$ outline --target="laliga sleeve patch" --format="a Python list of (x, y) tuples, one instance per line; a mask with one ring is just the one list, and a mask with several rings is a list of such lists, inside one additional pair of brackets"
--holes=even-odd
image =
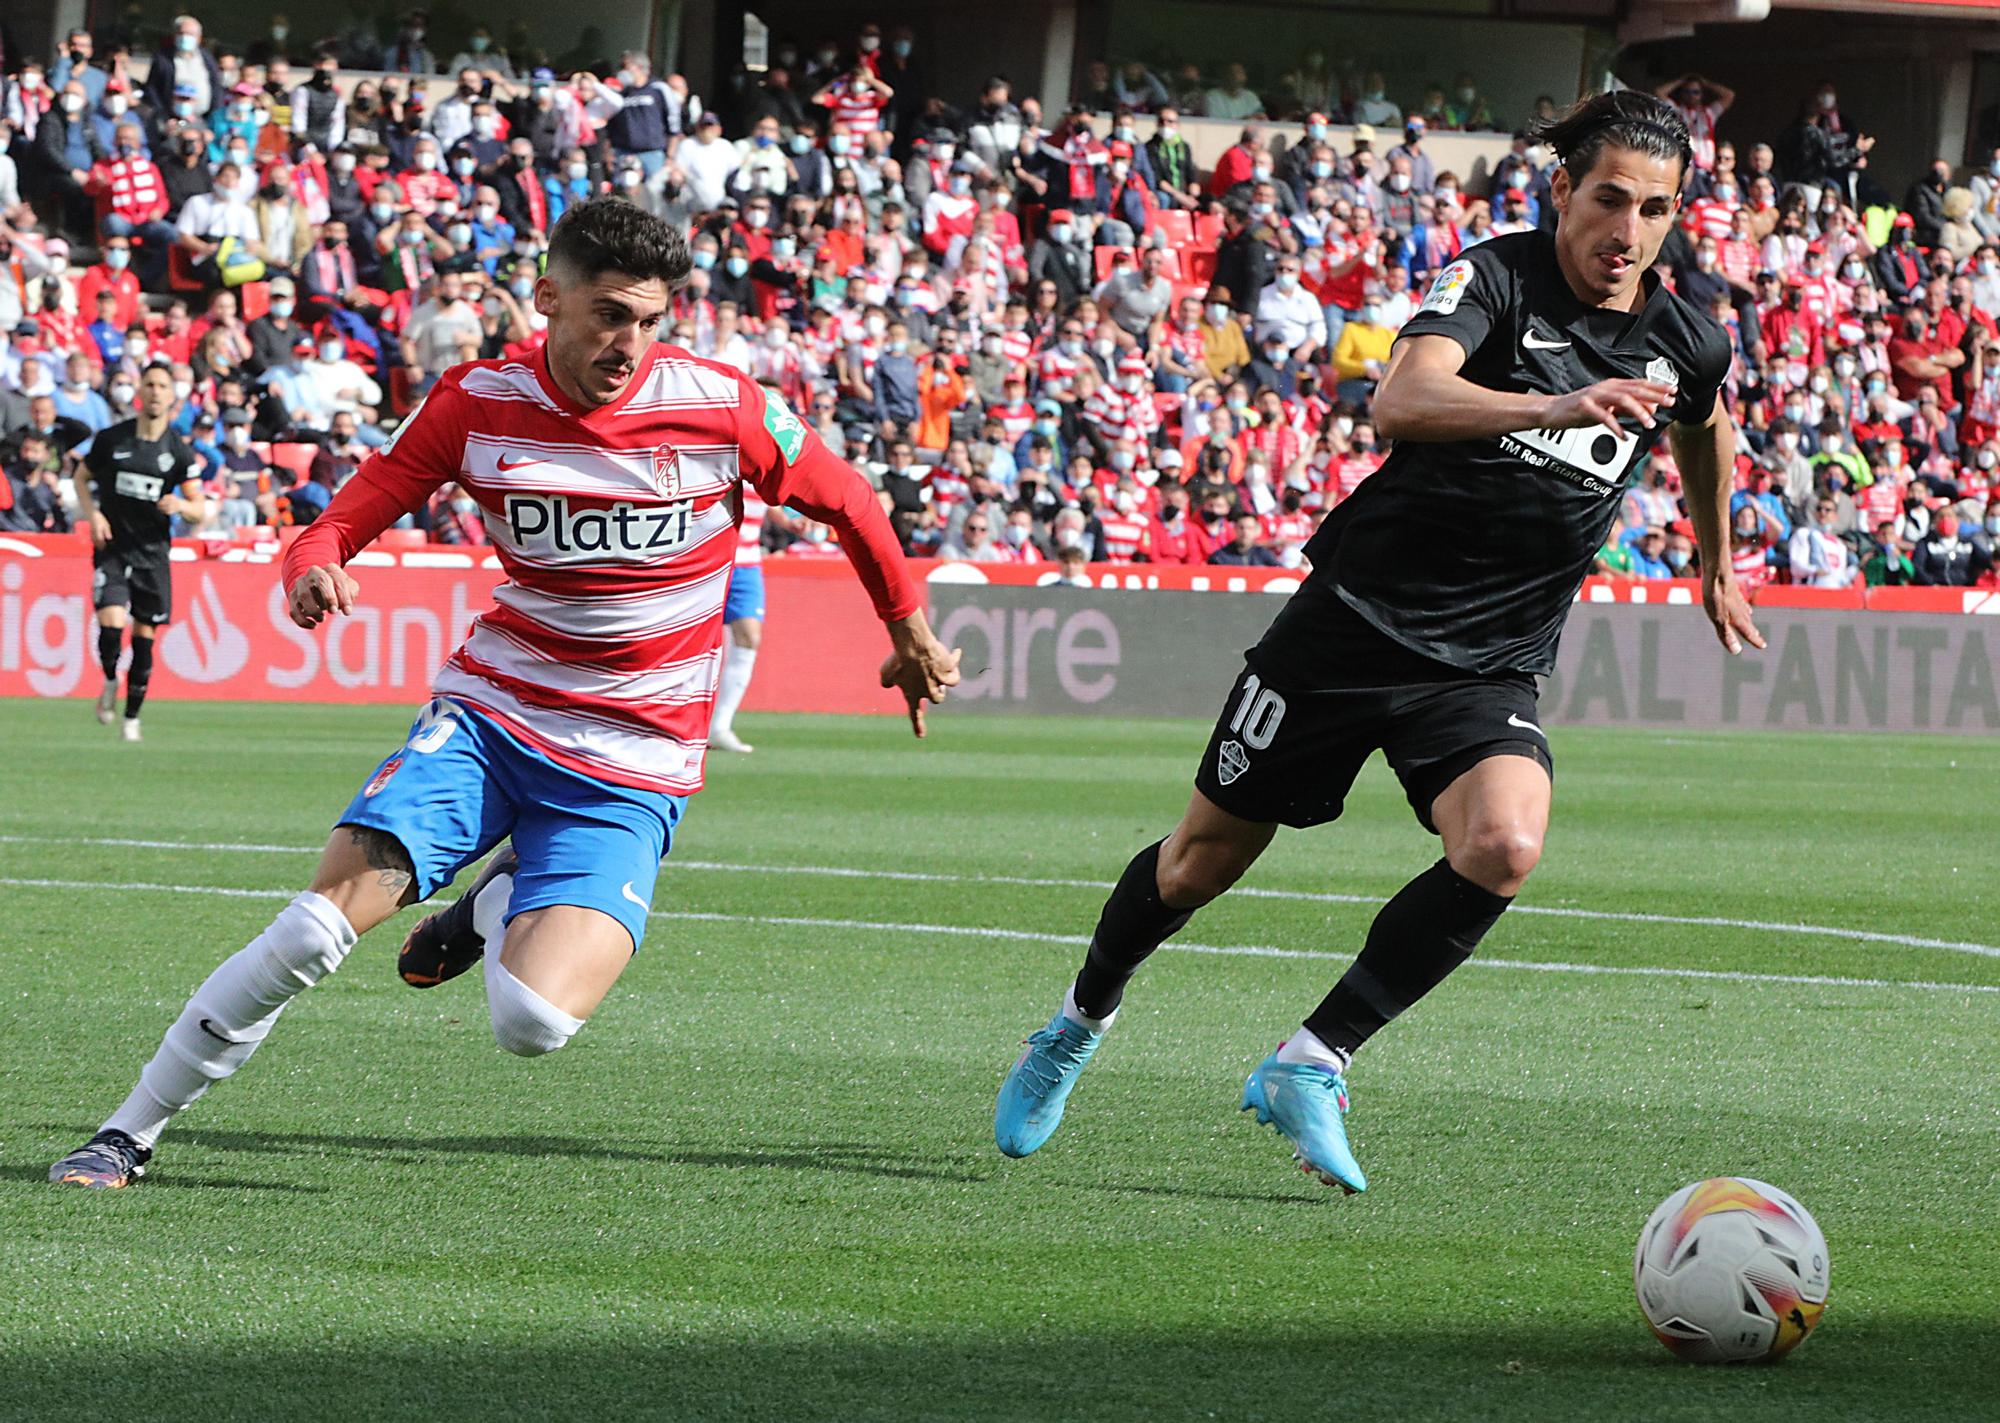
[(1459, 260), (1452, 263), (1436, 277), (1418, 309), (1419, 313), (1449, 315), (1455, 312), (1473, 278), (1473, 269), (1469, 261)]
[(380, 448), (379, 453), (385, 457), (392, 453), (403, 434), (411, 428), (422, 413), (432, 393), (427, 392), (417, 403), (397, 426)]
[(766, 390), (764, 394), (764, 426), (775, 442), (785, 463), (789, 465), (797, 459), (803, 447), (807, 429), (774, 392)]

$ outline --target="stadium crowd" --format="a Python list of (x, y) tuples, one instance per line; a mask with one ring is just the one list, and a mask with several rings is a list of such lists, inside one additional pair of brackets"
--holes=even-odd
[[(445, 368), (470, 357), (527, 357), (543, 337), (531, 293), (549, 230), (571, 203), (610, 193), (687, 227), (696, 267), (660, 336), (767, 382), (875, 483), (911, 554), (988, 561), (1136, 562), (1295, 565), (1315, 525), (1383, 462), (1368, 403), (1398, 329), (1457, 253), (1500, 234), (1552, 225), (1550, 155), (1525, 128), (1481, 182), (1438, 166), (1425, 141), (1436, 128), (1498, 129), (1473, 75), (1392, 99), (1378, 74), (1334, 71), (1316, 48), (1259, 95), (1242, 67), (1088, 63), (1070, 100), (1046, 105), (995, 76), (977, 94), (937, 95), (910, 30), (869, 26), (842, 40), (774, 41), (766, 69), (738, 71), (713, 107), (639, 55), (549, 57), (476, 28), (442, 71), (455, 85), (433, 105), (414, 78), (439, 71), (421, 11), (385, 42), (365, 26), (309, 42), (282, 18), (244, 47), (215, 43), (189, 15), (155, 38), (72, 31), (56, 56), (5, 56), (0, 111), (0, 530), (64, 530), (75, 505), (64, 471), (95, 431), (131, 413), (139, 370), (167, 362), (215, 512), (199, 534), (308, 522)], [(1869, 167), (1872, 136), (1824, 85), (1769, 144), (1717, 140), (1731, 92), (1691, 74), (1662, 86), (1697, 138), (1682, 226), (1661, 255), (1662, 276), (1728, 327), (1737, 348), (1727, 396), (1741, 433), (1732, 556), (1746, 582), (1992, 584), (2000, 511), (2000, 153), (1963, 179), (1941, 158), (1894, 194)], [(1617, 578), (1689, 575), (1696, 553), (1664, 442), (1632, 490), (1598, 568)], [(433, 541), (482, 543), (476, 503), (448, 485), (419, 521)], [(1196, 115), (1242, 123), (1240, 138), (1210, 169), (1197, 166), (1179, 120)], [(775, 510), (764, 535), (774, 554), (825, 555), (828, 530)], [(1299, 120), (1304, 136), (1286, 145), (1265, 124)]]

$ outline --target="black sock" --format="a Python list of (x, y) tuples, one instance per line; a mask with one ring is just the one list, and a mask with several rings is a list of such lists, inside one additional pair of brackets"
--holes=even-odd
[(135, 636), (132, 641), (132, 659), (127, 675), (125, 715), (127, 719), (137, 718), (146, 696), (153, 664), (154, 640)]
[(1076, 1006), (1093, 1018), (1106, 1018), (1119, 1006), (1125, 986), (1140, 964), (1165, 940), (1188, 923), (1194, 911), (1172, 909), (1162, 901), (1156, 884), (1161, 841), (1148, 846), (1131, 860), (1104, 907), (1084, 963), (1075, 983)]
[(1367, 1039), (1435, 987), (1465, 960), (1513, 900), (1491, 893), (1460, 875), (1443, 858), (1404, 887), (1374, 918), (1361, 954), (1304, 1024), (1328, 1046), (1350, 1055)]
[(123, 629), (114, 627), (100, 627), (98, 634), (98, 649), (101, 668), (106, 681), (115, 681), (123, 643)]

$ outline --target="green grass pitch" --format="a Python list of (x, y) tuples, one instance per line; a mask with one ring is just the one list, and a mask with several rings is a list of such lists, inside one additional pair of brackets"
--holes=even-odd
[[(121, 1194), (56, 1191), (44, 1172), (118, 1101), (193, 986), (305, 883), (329, 819), (408, 725), (408, 709), (154, 704), (138, 748), (94, 725), (87, 704), (9, 704), (0, 804), (0, 1417), (409, 1418), (968, 1420), (1968, 1420), (1995, 1416), (2000, 1122), (2000, 896), (1994, 873), (2000, 741), (1557, 733), (1558, 798), (1546, 859), (1520, 906), (1504, 920), (1478, 958), (1357, 1062), (1351, 1127), (1372, 1190), (1348, 1200), (1297, 1175), (1280, 1140), (1234, 1110), (1243, 1074), (1320, 999), (1364, 933), (1376, 901), (1436, 856), (1378, 761), (1335, 828), (1280, 837), (1241, 894), (1202, 913), (1182, 938), (1227, 953), (1163, 952), (1147, 967), (1051, 1145), (1018, 1163), (991, 1146), (993, 1094), (1023, 1035), (1053, 1010), (1110, 879), (1181, 811), (1202, 725), (938, 716), (922, 746), (894, 719), (746, 717), (753, 758), (720, 758), (683, 824), (644, 951), (585, 1032), (563, 1053), (524, 1062), (492, 1046), (478, 974), (419, 994), (392, 973), (405, 918), (375, 933), (328, 984), (296, 1001), (259, 1058), (169, 1132), (150, 1179)], [(1770, 1179), (1814, 1210), (1832, 1245), (1833, 1302), (1816, 1336), (1778, 1367), (1704, 1371), (1677, 1363), (1647, 1334), (1630, 1293), (1632, 1242), (1654, 1204), (1686, 1181), (1722, 1172)]]

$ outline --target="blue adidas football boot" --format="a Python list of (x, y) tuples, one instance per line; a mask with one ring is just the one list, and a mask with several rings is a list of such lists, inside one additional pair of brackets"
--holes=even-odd
[(1249, 1074), (1242, 1096), (1241, 1110), (1255, 1110), (1258, 1123), (1270, 1125), (1292, 1143), (1300, 1170), (1352, 1195), (1366, 1190), (1366, 1179), (1350, 1149), (1343, 1119), (1350, 1103), (1343, 1076), (1317, 1064), (1280, 1063), (1274, 1051)]
[(1071, 1020), (1059, 1011), (1045, 1027), (1033, 1033), (1003, 1084), (995, 1108), (995, 1139), (1000, 1150), (1009, 1157), (1025, 1157), (1044, 1144), (1060, 1124), (1068, 1095), (1104, 1036)]

